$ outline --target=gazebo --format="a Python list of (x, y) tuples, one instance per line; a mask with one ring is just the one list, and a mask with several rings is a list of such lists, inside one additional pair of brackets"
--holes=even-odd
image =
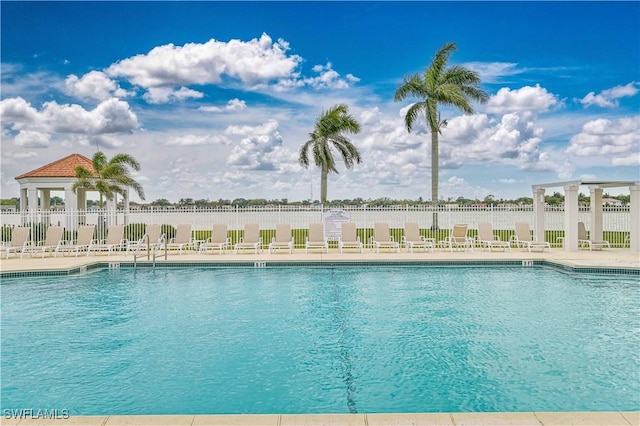
[[(72, 189), (76, 179), (75, 170), (77, 166), (82, 166), (92, 171), (93, 167), (90, 159), (80, 154), (73, 154), (28, 172), (14, 178), (20, 183), (20, 210), (26, 211), (43, 210), (49, 210), (50, 206), (51, 191), (64, 191), (65, 210), (69, 211), (86, 209), (86, 189), (79, 188), (75, 194)], [(115, 200), (107, 200), (107, 209), (116, 209)], [(125, 210), (128, 205), (128, 197), (125, 195)], [(40, 204), (37, 203), (40, 198)]]
[[(15, 177), (20, 185), (20, 210), (36, 210), (41, 209), (46, 210), (50, 208), (50, 198), (51, 191), (65, 191), (65, 209), (86, 209), (86, 191), (80, 188), (75, 194), (72, 188), (76, 180), (75, 169), (78, 165), (93, 171), (92, 163), (90, 159), (80, 154), (72, 154), (68, 156), (33, 170)], [(41, 202), (38, 204), (39, 198)]]
[(640, 252), (640, 181), (591, 181), (576, 180), (532, 185), (534, 205), (534, 231), (537, 240), (543, 241), (545, 230), (544, 220), (545, 216), (545, 188), (563, 187), (565, 195), (564, 212), (564, 228), (565, 232), (564, 251), (578, 251), (578, 190), (580, 186), (587, 186), (590, 191), (591, 239), (596, 240), (603, 240), (603, 209), (602, 196), (604, 188), (611, 188), (628, 187), (630, 191), (630, 249), (635, 252)]

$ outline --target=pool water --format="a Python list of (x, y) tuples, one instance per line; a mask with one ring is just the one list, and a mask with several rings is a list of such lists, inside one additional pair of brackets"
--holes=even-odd
[(447, 268), (341, 267), (337, 268), (175, 269), (102, 271), (76, 276), (5, 280), (1, 286), (1, 405), (3, 409), (66, 409), (74, 415), (135, 414), (167, 414), (530, 411), (640, 410), (640, 285), (636, 277), (566, 274), (543, 268)]

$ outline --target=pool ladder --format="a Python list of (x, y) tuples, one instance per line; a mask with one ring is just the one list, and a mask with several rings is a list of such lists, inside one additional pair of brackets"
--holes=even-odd
[[(148, 234), (142, 237), (146, 239), (147, 247), (147, 260), (151, 260), (151, 254), (153, 259), (152, 266), (155, 270), (156, 264), (156, 250), (151, 250), (150, 242)], [(165, 262), (168, 258), (168, 248), (166, 242), (163, 241), (164, 248), (164, 252)], [(137, 260), (138, 254), (137, 250), (134, 254), (134, 270), (137, 269)]]

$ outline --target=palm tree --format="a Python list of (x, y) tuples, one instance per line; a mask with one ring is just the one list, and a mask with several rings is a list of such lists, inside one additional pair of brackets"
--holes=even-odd
[(94, 154), (92, 161), (93, 171), (81, 166), (77, 166), (75, 170), (77, 180), (72, 188), (75, 193), (78, 188), (82, 188), (99, 192), (100, 196), (100, 206), (103, 206), (103, 196), (112, 201), (117, 194), (123, 195), (127, 188), (133, 188), (143, 201), (145, 199), (144, 192), (140, 184), (132, 178), (128, 167), (136, 171), (140, 171), (140, 164), (131, 156), (127, 154), (117, 154), (108, 161), (104, 153), (99, 151)]
[(301, 147), (299, 155), (299, 163), (307, 169), (309, 165), (309, 150), (312, 150), (314, 163), (321, 169), (321, 203), (325, 204), (327, 200), (327, 177), (330, 172), (338, 173), (332, 151), (332, 147), (340, 153), (347, 169), (351, 169), (355, 164), (361, 162), (361, 157), (358, 150), (343, 133), (350, 133), (357, 134), (360, 130), (360, 125), (348, 112), (348, 107), (343, 104), (339, 104), (322, 113), (316, 121), (314, 130), (310, 135), (310, 139)]
[[(457, 49), (455, 43), (446, 43), (436, 53), (429, 67), (425, 68), (424, 76), (417, 74), (405, 77), (402, 84), (395, 93), (395, 101), (401, 101), (410, 96), (422, 99), (414, 104), (408, 109), (405, 118), (405, 126), (410, 133), (413, 125), (422, 112), (424, 113), (431, 135), (432, 189), (431, 187), (432, 203), (437, 204), (439, 200), (438, 191), (439, 158), (438, 151), (438, 136), (447, 124), (447, 120), (441, 120), (438, 110), (438, 104), (454, 107), (472, 115), (473, 111), (470, 101), (486, 102), (488, 98), (487, 94), (479, 88), (480, 80), (478, 74), (462, 66), (456, 66), (446, 67), (450, 54)], [(434, 229), (437, 229), (437, 213), (434, 213)]]

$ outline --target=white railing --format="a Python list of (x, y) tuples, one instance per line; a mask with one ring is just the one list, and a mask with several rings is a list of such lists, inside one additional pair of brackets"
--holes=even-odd
[[(191, 224), (195, 239), (204, 240), (210, 236), (213, 224), (220, 223), (227, 224), (230, 236), (234, 243), (240, 236), (246, 223), (259, 223), (265, 245), (271, 241), (277, 223), (290, 223), (297, 248), (303, 246), (310, 223), (323, 222), (326, 211), (338, 209), (352, 222), (356, 223), (361, 240), (367, 244), (372, 234), (375, 222), (387, 222), (395, 238), (400, 241), (405, 222), (418, 222), (423, 235), (441, 240), (447, 238), (454, 224), (464, 223), (469, 225), (470, 235), (475, 235), (478, 222), (488, 222), (492, 224), (495, 232), (504, 240), (508, 240), (514, 233), (514, 222), (528, 222), (533, 229), (533, 210), (532, 206), (518, 207), (459, 207), (443, 206), (436, 208), (429, 206), (355, 207), (288, 206), (284, 205), (265, 207), (231, 207), (202, 209), (198, 208), (131, 210), (50, 210), (0, 212), (1, 241), (9, 241), (12, 228), (16, 226), (32, 226), (32, 241), (43, 241), (48, 225), (64, 226), (67, 233), (67, 238), (72, 239), (79, 224), (94, 224), (101, 235), (112, 224), (126, 224), (126, 238), (134, 240), (142, 237), (146, 224), (161, 224), (169, 234), (180, 224)], [(603, 216), (603, 236), (615, 247), (628, 247), (630, 227), (630, 212), (627, 206), (604, 207)], [(548, 206), (545, 210), (545, 239), (557, 247), (564, 232), (564, 209)], [(580, 207), (578, 218), (590, 230), (590, 215), (588, 207)], [(437, 218), (437, 229), (433, 229), (435, 215)]]

